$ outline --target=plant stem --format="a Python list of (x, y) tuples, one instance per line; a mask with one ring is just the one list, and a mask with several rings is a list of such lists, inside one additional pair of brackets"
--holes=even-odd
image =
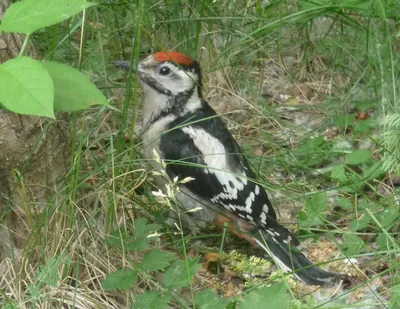
[(27, 34), (25, 37), (25, 39), (19, 53), (18, 57), (24, 56), (23, 55), (29, 41), (29, 39), (31, 34)]

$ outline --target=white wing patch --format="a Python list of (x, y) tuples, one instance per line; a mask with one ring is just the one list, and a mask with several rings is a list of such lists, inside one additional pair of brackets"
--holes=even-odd
[(248, 198), (247, 198), (245, 202), (246, 206), (245, 211), (248, 213), (252, 213), (252, 207), (253, 203), (255, 200), (255, 196), (254, 192), (250, 192), (250, 194)]
[(260, 215), (261, 223), (265, 226), (267, 223), (267, 216), (269, 209), (268, 205), (264, 203), (262, 211)]
[[(204, 161), (209, 168), (205, 168), (203, 172), (207, 173), (214, 174), (220, 183), (223, 191), (211, 199), (212, 202), (216, 202), (220, 199), (229, 200), (234, 200), (238, 199), (238, 191), (243, 190), (247, 183), (247, 179), (244, 171), (233, 171), (229, 164), (225, 147), (219, 140), (212, 136), (204, 130), (200, 128), (195, 128), (191, 126), (182, 127), (182, 131), (191, 137), (195, 145), (204, 156)], [(249, 201), (254, 200), (254, 198), (250, 195), (248, 199)], [(229, 209), (231, 205), (224, 205), (225, 208)], [(245, 208), (242, 205), (240, 208)], [(246, 200), (246, 206), (248, 204)]]
[(260, 215), (261, 223), (264, 225), (266, 225), (267, 216), (265, 212), (266, 211), (262, 211), (262, 213)]

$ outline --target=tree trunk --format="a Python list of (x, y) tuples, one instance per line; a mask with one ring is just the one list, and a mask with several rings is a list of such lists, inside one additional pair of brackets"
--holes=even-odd
[[(31, 224), (28, 212), (34, 213), (33, 209), (42, 209), (48, 199), (56, 192), (59, 180), (67, 174), (70, 150), (69, 135), (69, 129), (65, 122), (48, 120), (40, 117), (18, 115), (0, 108), (0, 251), (0, 259), (17, 255), (19, 250), (23, 248), (29, 235)], [(0, 64), (17, 56), (24, 40), (24, 35), (0, 33)], [(39, 54), (31, 42), (26, 48), (25, 55), (37, 59)], [(0, 21), (9, 4), (9, 0), (0, 0)]]

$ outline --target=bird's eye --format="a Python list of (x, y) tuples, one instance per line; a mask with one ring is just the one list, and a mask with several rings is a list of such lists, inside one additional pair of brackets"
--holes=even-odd
[(163, 76), (165, 76), (169, 75), (171, 71), (170, 68), (166, 67), (161, 67), (159, 70), (159, 74)]

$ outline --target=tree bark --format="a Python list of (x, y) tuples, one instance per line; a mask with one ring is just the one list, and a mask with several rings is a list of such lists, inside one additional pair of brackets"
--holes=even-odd
[[(0, 251), (0, 259), (18, 255), (18, 250), (24, 247), (29, 236), (31, 221), (27, 212), (34, 209), (38, 210), (43, 208), (49, 198), (56, 192), (60, 179), (67, 174), (70, 150), (69, 135), (69, 128), (65, 121), (52, 121), (40, 117), (19, 115), (0, 108)], [(0, 64), (18, 55), (24, 39), (24, 35), (16, 34), (0, 33)], [(34, 58), (39, 58), (39, 53), (31, 42), (26, 48), (25, 55)], [(9, 0), (0, 0), (0, 21), (9, 4)]]

